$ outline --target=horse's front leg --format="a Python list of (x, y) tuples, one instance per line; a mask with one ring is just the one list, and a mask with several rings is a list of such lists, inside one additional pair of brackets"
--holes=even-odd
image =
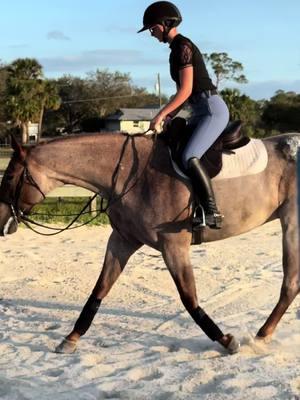
[(217, 341), (228, 350), (231, 354), (236, 353), (239, 349), (239, 342), (230, 334), (224, 335), (222, 331), (198, 304), (194, 275), (189, 254), (190, 239), (188, 236), (187, 241), (183, 235), (183, 239), (174, 238), (171, 240), (166, 240), (164, 244), (163, 255), (166, 264), (176, 285), (183, 304), (193, 319), (196, 323), (212, 341)]
[(109, 239), (103, 266), (101, 273), (91, 294), (84, 307), (72, 331), (62, 342), (56, 349), (56, 352), (65, 353), (71, 353), (75, 351), (78, 341), (88, 330), (100, 306), (102, 299), (106, 296), (124, 268), (129, 258), (137, 249), (141, 247), (141, 244), (137, 242), (133, 243), (120, 236), (118, 232), (114, 230)]

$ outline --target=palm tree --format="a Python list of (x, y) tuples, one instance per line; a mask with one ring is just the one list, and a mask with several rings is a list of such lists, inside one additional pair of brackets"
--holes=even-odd
[(6, 87), (7, 73), (6, 66), (0, 61), (0, 137), (4, 136), (6, 135), (7, 121), (5, 110), (5, 95)]
[(43, 75), (42, 67), (37, 60), (26, 58), (24, 59), (17, 59), (8, 66), (8, 74), (6, 96), (6, 104), (8, 115), (15, 125), (21, 128), (22, 134), (22, 144), (28, 143), (28, 128), (29, 122), (39, 121), (39, 127), (41, 127), (44, 109), (46, 107), (58, 109), (59, 105), (59, 98), (52, 85), (48, 84)]
[(253, 100), (245, 94), (241, 94), (239, 90), (235, 88), (227, 88), (223, 90), (222, 89), (221, 94), (229, 109), (230, 113), (230, 120), (242, 120), (243, 124), (244, 133), (251, 136), (259, 134), (260, 135), (262, 134), (258, 132), (259, 128), (259, 124), (262, 107), (261, 103), (257, 102)]
[(225, 89), (221, 91), (222, 98), (223, 98), (228, 107), (230, 113), (230, 117), (232, 120), (239, 119), (241, 118), (240, 114), (241, 104), (241, 94), (239, 90), (235, 88), (225, 88)]
[(60, 107), (61, 103), (61, 99), (59, 95), (58, 96), (58, 91), (57, 87), (53, 82), (45, 80), (44, 82), (44, 86), (43, 91), (41, 94), (41, 105), (39, 117), (38, 142), (39, 141), (42, 133), (42, 125), (45, 109), (58, 110)]

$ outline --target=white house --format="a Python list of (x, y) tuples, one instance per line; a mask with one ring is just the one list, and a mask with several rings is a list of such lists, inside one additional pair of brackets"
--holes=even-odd
[(28, 125), (28, 135), (29, 143), (36, 143), (38, 138), (39, 126), (39, 125), (40, 124), (36, 123), (29, 122)]
[[(120, 108), (113, 114), (105, 118), (105, 130), (112, 131), (120, 131), (134, 134), (135, 133), (142, 133), (148, 130), (150, 122), (160, 109), (157, 108)], [(183, 109), (178, 115), (186, 119), (189, 113)]]

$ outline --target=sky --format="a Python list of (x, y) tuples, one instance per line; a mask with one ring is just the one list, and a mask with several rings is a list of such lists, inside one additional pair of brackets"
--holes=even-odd
[[(160, 74), (162, 92), (167, 95), (175, 93), (175, 85), (169, 75), (169, 45), (160, 43), (147, 32), (136, 34), (137, 30), (141, 28), (144, 10), (152, 1), (141, 0), (2, 0), (0, 20), (0, 61), (8, 63), (17, 58), (34, 57), (42, 64), (44, 73), (47, 78), (55, 78), (68, 74), (85, 77), (88, 72), (107, 69), (111, 72), (129, 73), (133, 83), (154, 93), (157, 74)], [(211, 1), (193, 0), (177, 0), (173, 2), (180, 9), (183, 19), (178, 31), (191, 39), (203, 53), (225, 52), (235, 61), (242, 62), (248, 83), (240, 86), (227, 82), (226, 87), (238, 87), (242, 92), (257, 100), (270, 98), (278, 89), (300, 93), (300, 0), (215, 0)]]

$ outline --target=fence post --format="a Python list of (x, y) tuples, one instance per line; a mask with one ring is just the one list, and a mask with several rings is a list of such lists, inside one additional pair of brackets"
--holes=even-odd
[(92, 217), (95, 217), (97, 214), (97, 197), (95, 197), (92, 201), (89, 206), (89, 212), (90, 212)]
[(299, 259), (299, 263), (300, 261), (300, 147), (298, 147), (297, 156), (297, 199), (298, 223), (298, 232), (299, 250), (299, 255), (298, 253)]

